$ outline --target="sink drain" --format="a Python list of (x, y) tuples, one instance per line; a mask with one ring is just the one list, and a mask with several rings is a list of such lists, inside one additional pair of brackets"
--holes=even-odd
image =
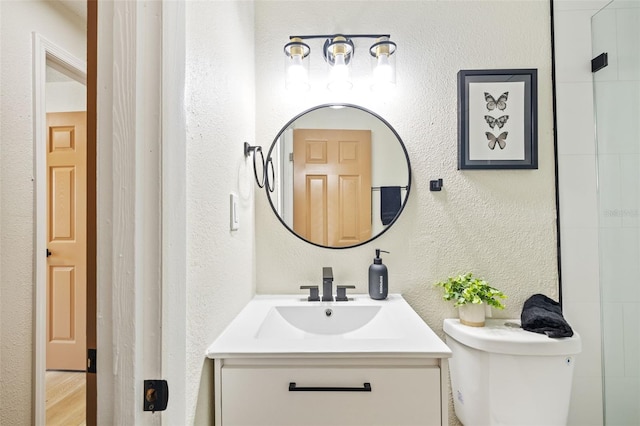
[(325, 311), (325, 315), (328, 317), (330, 317), (333, 313), (334, 312), (330, 309), (326, 309)]

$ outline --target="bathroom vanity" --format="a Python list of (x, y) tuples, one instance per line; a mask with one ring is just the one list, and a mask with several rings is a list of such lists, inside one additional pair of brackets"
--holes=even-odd
[(215, 424), (227, 426), (238, 425), (413, 425), (447, 425), (448, 387), (447, 359), (452, 355), (450, 349), (422, 320), (400, 295), (392, 294), (386, 300), (376, 301), (364, 295), (355, 295), (345, 302), (311, 302), (299, 295), (255, 296), (206, 352), (214, 361)]

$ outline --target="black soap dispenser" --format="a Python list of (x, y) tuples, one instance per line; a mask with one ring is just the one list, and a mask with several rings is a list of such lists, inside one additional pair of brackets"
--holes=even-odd
[(390, 253), (386, 251), (378, 249), (375, 250), (376, 256), (369, 268), (369, 294), (372, 299), (379, 300), (386, 299), (388, 294), (388, 271), (386, 266), (382, 263), (382, 259), (380, 257), (380, 252)]

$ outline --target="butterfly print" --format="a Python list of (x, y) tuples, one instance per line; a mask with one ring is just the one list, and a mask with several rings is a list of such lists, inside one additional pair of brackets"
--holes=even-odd
[(493, 129), (494, 129), (496, 125), (497, 125), (500, 130), (503, 126), (504, 126), (510, 116), (506, 115), (496, 118), (486, 115), (484, 117), (488, 125)]
[(493, 133), (489, 132), (485, 132), (487, 139), (489, 140), (488, 145), (491, 150), (495, 149), (496, 143), (499, 145), (500, 149), (504, 149), (506, 145), (506, 140), (508, 133), (509, 132), (504, 132), (500, 134), (500, 135), (496, 137)]
[(487, 102), (486, 106), (488, 111), (491, 111), (495, 109), (503, 110), (507, 108), (506, 102), (508, 98), (508, 92), (504, 92), (496, 101), (493, 96), (487, 92), (484, 92), (486, 102)]

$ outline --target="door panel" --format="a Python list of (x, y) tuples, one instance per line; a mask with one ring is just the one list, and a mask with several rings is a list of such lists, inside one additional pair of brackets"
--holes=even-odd
[(371, 131), (365, 130), (299, 129), (295, 129), (293, 133), (294, 145), (293, 149), (294, 167), (294, 231), (307, 240), (323, 246), (345, 246), (354, 245), (371, 238)]
[(47, 369), (85, 371), (86, 367), (86, 112), (75, 112), (71, 113), (47, 113), (47, 234), (48, 238), (47, 247), (51, 254), (48, 258), (47, 267), (47, 328), (46, 363)]

